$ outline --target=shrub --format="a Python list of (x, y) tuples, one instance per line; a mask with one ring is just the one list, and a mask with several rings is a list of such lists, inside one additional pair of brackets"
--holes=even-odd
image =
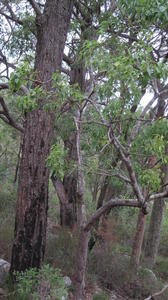
[(33, 268), (28, 270), (24, 272), (17, 272), (16, 275), (16, 289), (17, 299), (20, 300), (43, 300), (43, 299), (47, 300), (51, 300), (62, 299), (62, 297), (66, 297), (67, 296), (67, 292), (64, 281), (63, 277), (59, 269), (54, 269), (48, 265), (44, 265), (39, 271)]
[(76, 260), (76, 253), (78, 240), (77, 239), (77, 232), (72, 232), (70, 231), (66, 228), (62, 228), (59, 230), (54, 231), (54, 226), (52, 232), (49, 232), (47, 238), (47, 244), (45, 258), (46, 263), (48, 263), (61, 269), (67, 275), (71, 277), (74, 273), (74, 269)]
[(117, 250), (114, 246), (105, 244), (107, 245), (95, 247), (89, 258), (88, 269), (89, 274), (97, 278), (97, 280), (101, 286), (110, 290), (119, 290), (121, 295), (127, 296), (133, 299), (143, 299), (152, 293), (160, 289), (160, 283), (157, 281), (152, 283), (149, 277), (143, 272), (138, 273), (130, 267), (130, 256), (126, 254), (120, 253), (115, 250)]
[(108, 296), (103, 293), (100, 293), (93, 295), (93, 300), (108, 300)]

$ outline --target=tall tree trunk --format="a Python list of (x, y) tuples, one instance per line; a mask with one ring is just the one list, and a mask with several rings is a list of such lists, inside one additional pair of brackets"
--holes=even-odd
[[(163, 217), (164, 210), (165, 206), (165, 202), (164, 199), (159, 199), (154, 202), (152, 209), (152, 212), (149, 227), (145, 247), (144, 260), (145, 264), (149, 267), (153, 267), (156, 261), (159, 246), (160, 238), (160, 234)], [(161, 95), (158, 101), (158, 109), (156, 117), (158, 119), (163, 117), (164, 116), (165, 108), (165, 101), (164, 99)], [(168, 178), (168, 169), (167, 164), (162, 166), (161, 171), (161, 180), (163, 185), (167, 184)], [(168, 146), (166, 146), (165, 152), (167, 156), (168, 154)], [(163, 88), (162, 87), (160, 82), (158, 80), (159, 89)]]
[(66, 226), (73, 228), (77, 222), (77, 171), (75, 170), (72, 171), (72, 162), (76, 163), (77, 159), (76, 140), (76, 133), (72, 132), (68, 140), (64, 141), (64, 145), (66, 150), (68, 151), (66, 160), (68, 161), (68, 165), (66, 174), (64, 176), (63, 183), (65, 191), (67, 196), (69, 207), (71, 208), (71, 212), (69, 218), (68, 225), (66, 222)]
[[(105, 200), (107, 189), (109, 184), (109, 180), (108, 176), (104, 176), (106, 177), (104, 178), (102, 183), (101, 188), (100, 194), (97, 202), (97, 208), (95, 209), (98, 209), (102, 207), (103, 205), (104, 200)], [(94, 231), (89, 240), (88, 247), (90, 252), (92, 250), (96, 242), (98, 237), (96, 232)], [(97, 232), (99, 225), (99, 219), (98, 219), (94, 226), (94, 227)]]
[[(55, 117), (55, 112), (47, 112), (44, 105), (48, 102), (47, 98), (37, 99), (38, 103), (38, 109), (34, 111), (26, 113), (26, 117), (21, 160), (20, 165), (18, 187), (18, 193), (16, 213), (14, 241), (12, 251), (11, 267), (10, 271), (20, 271), (33, 267), (40, 268), (44, 255), (46, 239), (46, 229), (48, 202), (48, 186), (49, 172), (46, 163), (46, 159), (49, 153), (50, 147), (52, 142)], [(63, 52), (71, 14), (73, 1), (69, 0), (58, 1), (52, 0), (47, 0), (45, 6), (43, 14), (36, 17), (37, 37), (37, 41), (35, 63), (36, 82), (40, 85), (49, 93), (52, 87), (52, 75), (56, 70), (60, 71), (63, 56)]]
[(152, 211), (149, 228), (147, 238), (145, 249), (145, 253), (144, 258), (145, 265), (151, 268), (153, 267), (156, 261), (158, 250), (160, 239), (160, 235), (161, 227), (163, 216), (165, 206), (165, 202), (164, 199), (159, 199), (155, 201), (153, 205)]
[(134, 239), (132, 248), (131, 261), (131, 265), (135, 268), (137, 268), (139, 265), (140, 258), (142, 246), (144, 234), (145, 227), (146, 221), (146, 216), (143, 212), (141, 208), (139, 211), (137, 225), (136, 231)]
[[(72, 162), (77, 163), (77, 156), (76, 135), (76, 131), (72, 131), (69, 137), (64, 140), (64, 147), (67, 153), (66, 159), (67, 163), (67, 170), (64, 176), (63, 182), (60, 181), (56, 176), (52, 176), (52, 181), (57, 193), (58, 197), (60, 201), (60, 225), (69, 227), (73, 228), (77, 222), (77, 197), (78, 199), (77, 192), (77, 170), (72, 171)], [(70, 85), (78, 84), (80, 88), (83, 93), (85, 92), (85, 78), (86, 70), (83, 64), (76, 65), (78, 66), (71, 66), (70, 77)], [(61, 193), (60, 190), (60, 185), (61, 187)]]
[(74, 296), (75, 294), (75, 300), (84, 300), (85, 298), (84, 294), (85, 282), (85, 278), (86, 264), (87, 260), (88, 248), (89, 232), (84, 230), (82, 227), (80, 230), (79, 236), (78, 247), (77, 260), (76, 264), (77, 266), (75, 277), (75, 291)]
[(85, 180), (83, 171), (81, 146), (80, 144), (81, 142), (82, 124), (83, 108), (79, 109), (81, 110), (76, 110), (76, 114), (74, 118), (76, 129), (77, 136), (76, 137), (77, 154), (78, 176), (78, 187), (77, 191), (78, 201), (78, 225), (79, 231), (78, 246), (75, 279), (75, 300), (84, 300), (85, 274), (86, 264), (87, 260), (88, 246), (89, 232), (84, 229), (86, 225), (87, 222), (86, 209), (84, 197), (85, 187)]

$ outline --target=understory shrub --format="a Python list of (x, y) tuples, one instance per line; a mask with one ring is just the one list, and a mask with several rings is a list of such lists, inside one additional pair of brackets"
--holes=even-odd
[[(88, 273), (94, 277), (96, 277), (98, 282), (101, 286), (110, 290), (119, 290), (121, 295), (130, 297), (133, 299), (143, 299), (153, 293), (157, 291), (161, 288), (159, 281), (154, 282), (153, 283), (148, 275), (149, 272), (146, 273), (142, 271), (141, 272), (137, 272), (132, 269), (130, 265), (130, 256), (126, 254), (116, 252), (116, 248), (111, 245), (106, 245), (102, 246), (96, 247), (90, 255), (89, 259), (88, 268)], [(162, 295), (162, 299), (166, 299)]]
[(51, 264), (52, 266), (60, 268), (67, 275), (71, 277), (74, 273), (74, 269), (76, 260), (77, 246), (78, 241), (77, 236), (77, 232), (72, 232), (65, 228), (58, 229), (53, 226), (52, 230), (53, 231), (48, 233), (47, 237), (47, 241), (45, 258), (45, 262)]
[(16, 295), (17, 300), (56, 300), (56, 299), (60, 300), (67, 296), (67, 290), (65, 286), (64, 279), (59, 269), (55, 269), (51, 267), (48, 265), (43, 265), (43, 267), (39, 270), (32, 268), (24, 272), (17, 272), (16, 275)]

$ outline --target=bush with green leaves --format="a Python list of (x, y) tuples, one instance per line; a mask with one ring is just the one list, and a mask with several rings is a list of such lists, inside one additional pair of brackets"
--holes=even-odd
[(24, 272), (17, 272), (16, 275), (16, 289), (17, 299), (20, 300), (30, 300), (28, 299), (35, 300), (44, 300), (42, 299), (49, 300), (54, 300), (58, 299), (59, 300), (67, 296), (67, 288), (66, 290), (64, 279), (59, 269), (55, 269), (51, 267), (48, 265), (43, 265), (43, 267), (39, 270), (32, 268)]

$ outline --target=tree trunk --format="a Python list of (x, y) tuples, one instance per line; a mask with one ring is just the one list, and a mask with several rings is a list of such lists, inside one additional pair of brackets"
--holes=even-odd
[[(56, 177), (52, 175), (52, 181), (57, 193), (58, 197), (60, 201), (60, 225), (69, 227), (73, 228), (77, 222), (77, 197), (78, 199), (77, 190), (77, 170), (72, 171), (72, 162), (77, 163), (76, 131), (72, 131), (68, 138), (64, 140), (64, 146), (67, 153), (66, 159), (67, 163), (67, 170), (64, 176), (63, 182), (61, 183), (58, 177), (56, 183)], [(85, 77), (86, 71), (85, 67), (81, 64), (75, 66), (71, 66), (70, 79), (70, 85), (78, 84), (82, 92), (86, 91), (85, 90)], [(58, 184), (58, 179), (59, 181), (59, 185), (62, 184), (61, 193), (60, 193)]]
[(137, 225), (136, 231), (134, 239), (132, 248), (131, 261), (131, 265), (135, 268), (137, 268), (139, 265), (140, 258), (142, 246), (144, 234), (145, 227), (146, 221), (146, 216), (143, 212), (141, 208), (139, 211)]
[[(38, 103), (38, 109), (34, 111), (26, 113), (25, 127), (23, 140), (22, 155), (20, 165), (18, 185), (18, 193), (16, 213), (14, 241), (12, 251), (11, 272), (24, 270), (33, 267), (40, 268), (44, 255), (46, 239), (46, 231), (48, 200), (48, 188), (49, 172), (45, 162), (48, 155), (52, 141), (54, 128), (55, 114), (53, 111), (47, 112), (44, 107), (48, 99), (37, 99)], [(36, 18), (37, 34), (37, 41), (35, 63), (36, 82), (40, 85), (49, 93), (52, 87), (51, 77), (56, 70), (60, 71), (63, 56), (63, 52), (70, 19), (73, 1), (69, 0), (59, 1), (51, 0), (47, 0), (44, 9), (44, 13)]]
[(72, 228), (74, 227), (77, 222), (77, 171), (75, 170), (72, 171), (72, 162), (77, 162), (77, 158), (76, 141), (76, 132), (72, 132), (68, 139), (64, 141), (64, 145), (67, 152), (67, 157), (66, 159), (68, 163), (67, 171), (64, 177), (63, 182), (64, 187), (67, 197), (69, 205), (70, 208), (71, 206), (71, 213), (69, 216), (69, 225), (66, 222), (66, 226), (70, 226)]
[[(156, 261), (159, 246), (160, 238), (160, 234), (163, 216), (165, 206), (165, 202), (164, 199), (159, 199), (155, 201), (153, 205), (152, 211), (149, 228), (145, 247), (144, 261), (147, 266), (149, 267), (153, 267)], [(164, 99), (161, 95), (158, 100), (158, 108), (157, 112), (156, 119), (162, 118), (164, 116), (165, 110), (165, 101)], [(167, 165), (163, 165), (161, 169), (162, 169), (161, 176), (162, 184), (167, 184), (168, 176), (168, 169)], [(159, 90), (161, 90), (162, 86), (162, 85), (159, 80), (158, 82)], [(166, 146), (165, 153), (167, 156), (168, 154), (168, 146)]]
[[(70, 228), (73, 228), (76, 221), (75, 216), (76, 216), (76, 212), (74, 210), (74, 203), (73, 201), (69, 201), (69, 195), (65, 189), (65, 187), (61, 180), (60, 180), (54, 175), (52, 175), (51, 178), (59, 199), (60, 203), (60, 225), (62, 226), (66, 226)], [(70, 184), (69, 186), (71, 187)]]
[(160, 238), (160, 233), (163, 216), (165, 206), (165, 202), (164, 199), (159, 199), (155, 201), (153, 205), (152, 211), (149, 228), (147, 238), (145, 249), (144, 261), (147, 266), (151, 268), (153, 267), (156, 261), (158, 250)]
[[(95, 209), (98, 209), (102, 207), (103, 205), (104, 200), (106, 196), (107, 189), (109, 184), (109, 180), (108, 176), (104, 176), (106, 177), (103, 180), (103, 184), (102, 182), (100, 194), (97, 202), (97, 208)], [(89, 240), (88, 247), (90, 252), (92, 250), (98, 238), (97, 232), (99, 225), (99, 218), (95, 224), (94, 229), (95, 227), (96, 233), (95, 231), (94, 231)]]
[(87, 258), (88, 248), (89, 232), (84, 230), (82, 227), (80, 230), (79, 236), (78, 247), (77, 260), (76, 265), (77, 265), (76, 269), (75, 278), (75, 300), (84, 300), (85, 298), (84, 294), (85, 282), (85, 274)]

